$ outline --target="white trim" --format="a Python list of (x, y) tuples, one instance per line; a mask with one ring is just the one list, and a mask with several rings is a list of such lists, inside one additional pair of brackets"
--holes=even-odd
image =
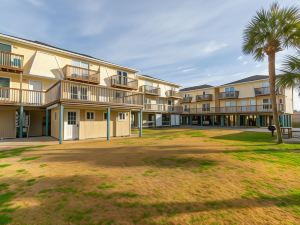
[(137, 74), (137, 77), (142, 78), (140, 79), (151, 80), (162, 83), (175, 86), (178, 88), (182, 87), (182, 86), (175, 83), (174, 83), (167, 81), (162, 80), (158, 78), (153, 78), (149, 77), (139, 74)]

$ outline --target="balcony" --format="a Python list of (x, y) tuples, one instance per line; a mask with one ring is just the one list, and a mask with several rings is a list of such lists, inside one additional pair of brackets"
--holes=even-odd
[[(270, 104), (265, 104), (263, 105), (257, 105), (241, 106), (221, 107), (206, 107), (194, 108), (196, 107), (191, 108), (187, 108), (183, 110), (183, 113), (188, 114), (230, 114), (241, 113), (239, 114), (248, 113), (246, 114), (253, 113), (272, 113), (272, 105)], [(284, 105), (282, 104), (278, 104), (278, 112), (284, 112)]]
[(137, 79), (133, 79), (125, 76), (115, 75), (111, 77), (111, 85), (112, 87), (128, 89), (135, 90), (139, 89), (138, 88), (138, 81)]
[(192, 101), (192, 97), (183, 97), (182, 99), (182, 103), (191, 103)]
[(94, 84), (99, 84), (100, 82), (100, 75), (99, 71), (92, 70), (84, 68), (68, 65), (66, 65), (63, 69), (64, 75), (66, 80), (70, 80), (77, 81)]
[(197, 102), (202, 101), (212, 101), (213, 95), (211, 94), (205, 94), (203, 95), (198, 95), (196, 96), (196, 100)]
[(4, 52), (0, 51), (0, 69), (1, 71), (17, 73), (22, 73), (23, 71), (23, 66), (24, 56), (22, 55), (15, 54), (8, 52)]
[[(270, 95), (270, 88), (268, 87), (262, 87), (260, 88), (254, 88), (255, 96), (261, 96)], [(276, 94), (279, 95), (277, 94), (282, 94), (282, 89), (280, 88), (278, 89), (276, 89)]]
[(112, 88), (96, 85), (87, 84), (69, 81), (64, 80), (58, 82), (46, 91), (45, 98), (45, 104), (47, 105), (52, 104), (58, 102), (70, 102), (74, 104), (78, 103), (79, 104), (109, 105), (113, 105), (124, 106), (122, 105), (139, 107), (143, 106), (143, 94), (135, 92), (124, 90), (120, 90)]
[[(29, 106), (40, 106), (44, 105), (45, 97), (45, 92), (41, 91), (25, 90), (20, 91), (20, 89), (12, 88), (0, 87), (0, 104), (11, 105), (20, 105), (22, 102), (22, 105)], [(22, 99), (22, 101), (19, 100)]]
[(147, 111), (151, 111), (171, 113), (182, 113), (182, 107), (180, 106), (174, 106), (163, 104), (144, 104), (144, 110)]
[(239, 97), (239, 91), (231, 91), (229, 92), (220, 92), (219, 95), (219, 99), (235, 99)]
[(157, 96), (160, 96), (161, 92), (161, 89), (157, 87), (155, 87), (148, 85), (144, 85), (140, 87), (141, 91), (142, 92), (146, 94)]
[(167, 98), (168, 97), (175, 98), (180, 98), (179, 95), (179, 93), (177, 91), (173, 90), (168, 90), (168, 92), (167, 90), (165, 94)]

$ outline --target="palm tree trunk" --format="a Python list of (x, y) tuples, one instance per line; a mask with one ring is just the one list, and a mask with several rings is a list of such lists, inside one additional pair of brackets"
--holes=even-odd
[(282, 136), (279, 121), (279, 117), (277, 109), (276, 93), (275, 86), (276, 75), (275, 70), (275, 52), (268, 54), (269, 68), (269, 74), (270, 92), (271, 99), (273, 114), (273, 118), (276, 129), (277, 135), (277, 143), (279, 144), (283, 142), (282, 140)]

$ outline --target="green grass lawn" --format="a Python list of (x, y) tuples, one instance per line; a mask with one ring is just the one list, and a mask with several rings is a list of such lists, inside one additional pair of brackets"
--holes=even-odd
[(18, 225), (37, 224), (67, 224), (89, 225), (110, 224), (217, 224), (300, 224), (300, 144), (276, 144), (274, 138), (268, 133), (244, 132), (233, 130), (214, 129), (210, 130), (176, 129), (165, 129), (145, 129), (143, 138), (116, 139), (109, 142), (103, 141), (77, 142), (76, 145), (66, 142), (62, 145), (48, 146), (40, 146), (33, 148), (22, 148), (0, 152), (0, 224), (14, 224)]

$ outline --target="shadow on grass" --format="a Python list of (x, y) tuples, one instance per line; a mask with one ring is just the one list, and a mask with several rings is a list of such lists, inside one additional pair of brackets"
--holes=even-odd
[[(13, 217), (3, 213), (0, 216), (6, 215), (7, 219), (7, 223), (12, 222), (30, 224), (31, 218), (35, 218), (37, 224), (42, 224), (46, 221), (52, 221), (58, 224), (99, 224), (99, 221), (112, 221), (111, 225), (121, 223), (130, 224), (134, 223), (139, 224), (148, 224), (149, 221), (152, 224), (162, 224), (154, 220), (159, 217), (170, 219), (174, 216), (181, 214), (185, 214), (205, 212), (210, 212), (220, 210), (261, 208), (267, 208), (276, 206), (294, 213), (300, 216), (300, 191), (296, 190), (292, 191), (285, 195), (277, 196), (262, 194), (252, 197), (246, 197), (227, 199), (203, 201), (181, 202), (164, 202), (159, 199), (148, 201), (146, 196), (141, 196), (133, 192), (119, 192), (108, 190), (98, 190), (94, 187), (90, 185), (94, 178), (89, 176), (77, 176), (75, 177), (58, 177), (46, 178), (34, 184), (34, 189), (25, 193), (26, 198), (34, 199), (38, 199), (40, 204), (24, 206), (16, 209), (18, 216), (17, 221), (13, 221)], [(1, 195), (3, 200), (0, 199), (0, 207), (2, 202), (6, 204), (13, 200), (15, 196), (22, 197), (22, 193), (15, 193), (8, 189), (7, 192)], [(19, 188), (24, 184), (24, 180), (2, 180), (5, 182), (12, 182)], [(84, 187), (83, 183), (89, 183)], [(27, 187), (28, 189), (33, 187)]]

